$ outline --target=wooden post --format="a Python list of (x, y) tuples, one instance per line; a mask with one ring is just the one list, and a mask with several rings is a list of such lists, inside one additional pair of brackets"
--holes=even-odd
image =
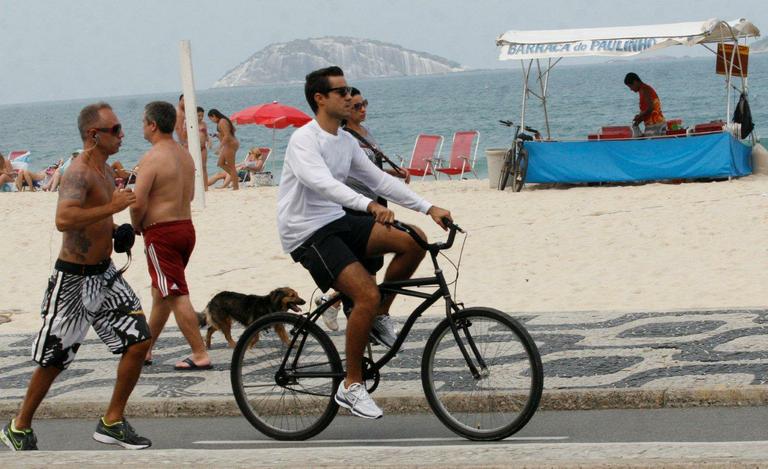
[(202, 209), (205, 208), (205, 197), (199, 129), (197, 117), (197, 108), (191, 54), (191, 45), (189, 40), (182, 40), (180, 43), (180, 69), (184, 98), (188, 148), (193, 158), (196, 170), (194, 201), (196, 208)]

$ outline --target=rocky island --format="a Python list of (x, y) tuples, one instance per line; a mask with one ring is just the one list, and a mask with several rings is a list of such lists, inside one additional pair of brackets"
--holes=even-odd
[(461, 64), (435, 55), (406, 49), (398, 45), (373, 40), (345, 37), (321, 37), (323, 38), (300, 39), (284, 43), (270, 44), (224, 74), (212, 87), (230, 87), (303, 81), (305, 76), (309, 71), (332, 65), (338, 65), (343, 68), (347, 77), (351, 79), (440, 74), (456, 72), (467, 70)]

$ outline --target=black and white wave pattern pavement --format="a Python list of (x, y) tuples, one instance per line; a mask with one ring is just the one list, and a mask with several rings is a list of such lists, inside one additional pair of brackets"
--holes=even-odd
[[(721, 311), (652, 313), (556, 313), (518, 316), (536, 340), (544, 363), (545, 389), (601, 388), (664, 388), (759, 385), (768, 383), (768, 310), (725, 310)], [(177, 329), (169, 327), (161, 337), (155, 351), (153, 367), (145, 367), (134, 395), (146, 398), (231, 397), (229, 370), (230, 352), (220, 332), (214, 335), (211, 356), (216, 368), (212, 371), (176, 372), (172, 365), (189, 353), (188, 345)], [(112, 389), (118, 357), (112, 355), (92, 331), (83, 344), (73, 365), (59, 377), (48, 396), (69, 399), (81, 397), (108, 399)], [(441, 315), (429, 311), (416, 325), (398, 356), (383, 370), (381, 390), (421, 392), (420, 367), (423, 346)], [(4, 335), (0, 327), (0, 400), (21, 400), (34, 365), (29, 359), (33, 335)], [(343, 352), (343, 321), (342, 330), (331, 335), (339, 350)], [(236, 329), (232, 334), (238, 335), (243, 329)]]

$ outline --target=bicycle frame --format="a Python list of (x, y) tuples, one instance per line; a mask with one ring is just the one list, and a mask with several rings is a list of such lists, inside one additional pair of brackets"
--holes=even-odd
[[(434, 268), (435, 276), (380, 283), (378, 288), (382, 294), (398, 294), (425, 299), (410, 314), (391, 349), (375, 362), (364, 378), (371, 379), (370, 373), (376, 373), (388, 363), (399, 351), (413, 326), (422, 314), (442, 297), (445, 301), (445, 314), (449, 321), (454, 338), (474, 378), (480, 380), (481, 374), (471, 357), (464, 343), (459, 336), (459, 325), (453, 320), (452, 313), (461, 311), (459, 307), (453, 300), (442, 270), (437, 261), (437, 256), (440, 250), (452, 245), (455, 234), (453, 227), (447, 244), (437, 243), (428, 245), (422, 241), (430, 255)], [(305, 322), (316, 322), (322, 313), (344, 295), (337, 293), (325, 303), (319, 306), (313, 311), (304, 315), (305, 321), (301, 322), (298, 328), (289, 332), (293, 336), (278, 373), (283, 375), (286, 380), (291, 377), (310, 378), (330, 377), (335, 378), (344, 378), (346, 373), (328, 373), (287, 371), (286, 367), (298, 338), (302, 336), (294, 357), (292, 370), (296, 369), (297, 362), (303, 348), (306, 335), (301, 335)], [(473, 356), (482, 370), (486, 369), (486, 365), (474, 343), (467, 326), (463, 325), (462, 329), (466, 336)], [(415, 287), (434, 286), (439, 286), (432, 294), (411, 289)]]

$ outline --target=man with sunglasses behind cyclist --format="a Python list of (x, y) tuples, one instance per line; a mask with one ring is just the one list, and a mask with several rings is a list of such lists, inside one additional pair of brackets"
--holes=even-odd
[(137, 197), (128, 189), (116, 188), (112, 169), (106, 163), (109, 156), (118, 152), (124, 135), (119, 120), (108, 104), (101, 102), (84, 107), (77, 120), (84, 150), (80, 156), (72, 161), (61, 181), (55, 221), (57, 229), (63, 233), (62, 246), (42, 302), (43, 324), (33, 343), (33, 359), (39, 366), (33, 371), (24, 400), (18, 413), (0, 432), (0, 439), (13, 451), (37, 449), (37, 439), (31, 428), (32, 417), (57, 376), (71, 364), (90, 327), (94, 329), (113, 354), (120, 354), (117, 377), (111, 400), (104, 416), (99, 419), (93, 438), (102, 443), (115, 444), (132, 449), (142, 449), (151, 446), (150, 440), (138, 435), (124, 417), (126, 403), (140, 375), (145, 355), (149, 347), (150, 332), (139, 299), (109, 258), (113, 249), (113, 215), (135, 203)]
[[(327, 67), (306, 75), (305, 97), (316, 116), (314, 120), (294, 132), (287, 146), (278, 199), (278, 229), (284, 251), (308, 270), (323, 293), (332, 287), (349, 297), (354, 303), (347, 325), (346, 340), (347, 375), (335, 395), (336, 402), (356, 416), (375, 419), (382, 416), (382, 412), (366, 391), (362, 378), (362, 358), (372, 324), (378, 314), (388, 312), (393, 300), (391, 295), (382, 298), (374, 281), (361, 262), (369, 257), (393, 252), (394, 256), (386, 272), (385, 280), (403, 280), (411, 277), (426, 254), (408, 234), (388, 227), (394, 219), (394, 212), (347, 187), (344, 182), (351, 175), (385, 198), (402, 206), (428, 214), (445, 230), (442, 217), (450, 218), (450, 212), (429, 203), (406, 187), (402, 182), (383, 172), (368, 158), (352, 135), (340, 129), (340, 122), (349, 117), (352, 107), (350, 91), (340, 67)], [(353, 216), (344, 212), (344, 208), (370, 213), (372, 217)], [(426, 239), (424, 233), (416, 227), (417, 232)]]

